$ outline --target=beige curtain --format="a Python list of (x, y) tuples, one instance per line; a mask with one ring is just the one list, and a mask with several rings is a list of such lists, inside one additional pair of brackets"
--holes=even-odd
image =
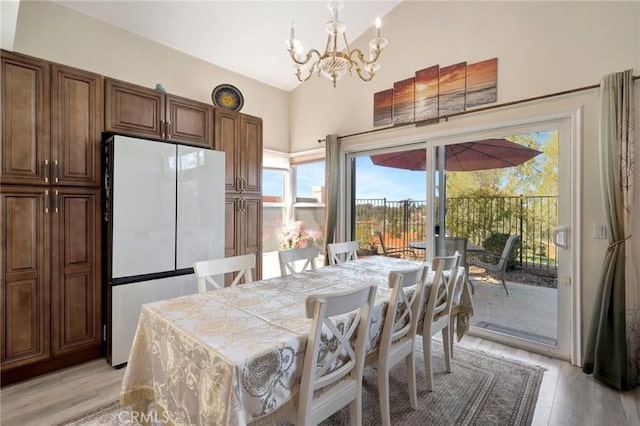
[(601, 83), (600, 133), (599, 138), (601, 184), (609, 238), (609, 244), (605, 257), (599, 282), (599, 297), (596, 301), (584, 361), (583, 371), (618, 389), (628, 389), (637, 386), (640, 351), (640, 309), (637, 278), (633, 261), (630, 235), (634, 187), (634, 92), (632, 70), (604, 76)]
[[(340, 179), (340, 142), (337, 135), (327, 135), (325, 139), (325, 190), (326, 194), (325, 213), (325, 244), (328, 244), (335, 242), (336, 234), (338, 207), (338, 199)], [(328, 264), (328, 256), (325, 256), (325, 264)], [(325, 253), (327, 252), (325, 245)]]

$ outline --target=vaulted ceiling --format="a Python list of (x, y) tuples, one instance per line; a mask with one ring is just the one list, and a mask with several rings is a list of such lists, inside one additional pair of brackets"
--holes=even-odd
[[(58, 4), (178, 50), (224, 68), (252, 78), (269, 85), (289, 91), (294, 89), (299, 83), (293, 74), (292, 62), (284, 46), (284, 40), (288, 38), (292, 20), (295, 24), (296, 36), (306, 48), (315, 48), (324, 52), (326, 41), (325, 23), (331, 19), (325, 1), (77, 1), (53, 0)], [(366, 32), (374, 36), (373, 22), (377, 16), (383, 17), (401, 1), (345, 1), (344, 9), (340, 13), (340, 20), (347, 26), (347, 35), (350, 42)]]

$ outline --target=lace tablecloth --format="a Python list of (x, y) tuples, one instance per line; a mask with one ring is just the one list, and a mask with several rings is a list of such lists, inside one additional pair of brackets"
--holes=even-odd
[[(377, 348), (391, 289), (387, 289), (388, 271), (416, 267), (419, 262), (380, 256), (366, 258), (292, 275), (264, 280), (201, 294), (196, 294), (143, 305), (123, 382), (120, 399), (121, 405), (133, 405), (134, 412), (145, 413), (150, 402), (155, 402), (158, 418), (169, 424), (202, 425), (243, 425), (269, 415), (297, 394), (306, 342), (311, 324), (305, 313), (305, 298), (312, 293), (333, 293), (368, 285), (376, 285), (378, 289), (372, 314), (368, 353)], [(459, 300), (457, 312), (461, 313), (458, 329), (463, 328), (472, 312), (471, 296), (466, 285), (456, 292)]]

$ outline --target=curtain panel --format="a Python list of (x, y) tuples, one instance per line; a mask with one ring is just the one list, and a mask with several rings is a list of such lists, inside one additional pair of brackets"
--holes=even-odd
[(603, 76), (600, 87), (601, 98), (599, 144), (601, 185), (609, 242), (598, 284), (598, 297), (595, 304), (584, 360), (583, 371), (617, 389), (625, 390), (637, 386), (640, 351), (640, 311), (637, 276), (632, 257), (631, 226), (634, 184), (634, 92), (632, 70)]
[[(326, 194), (325, 217), (325, 253), (329, 253), (326, 249), (326, 245), (335, 242), (336, 234), (338, 208), (338, 199), (340, 179), (340, 142), (337, 135), (334, 134), (325, 136), (325, 188)], [(328, 264), (329, 260), (328, 256), (325, 256), (325, 264)]]

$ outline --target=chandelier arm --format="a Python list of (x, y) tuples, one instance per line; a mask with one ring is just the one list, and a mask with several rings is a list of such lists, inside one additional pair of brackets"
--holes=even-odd
[(292, 60), (297, 64), (300, 65), (307, 65), (312, 58), (314, 54), (316, 55), (319, 60), (321, 56), (321, 55), (318, 50), (315, 49), (311, 49), (307, 52), (305, 56), (305, 60), (301, 61), (297, 59), (295, 53), (293, 49), (288, 49), (289, 52)]
[(354, 49), (351, 53), (352, 55), (355, 54), (362, 64), (367, 65), (371, 65), (375, 63), (376, 63), (379, 58), (382, 51), (378, 49), (374, 50), (375, 55), (372, 59), (366, 60), (364, 54), (360, 49)]

